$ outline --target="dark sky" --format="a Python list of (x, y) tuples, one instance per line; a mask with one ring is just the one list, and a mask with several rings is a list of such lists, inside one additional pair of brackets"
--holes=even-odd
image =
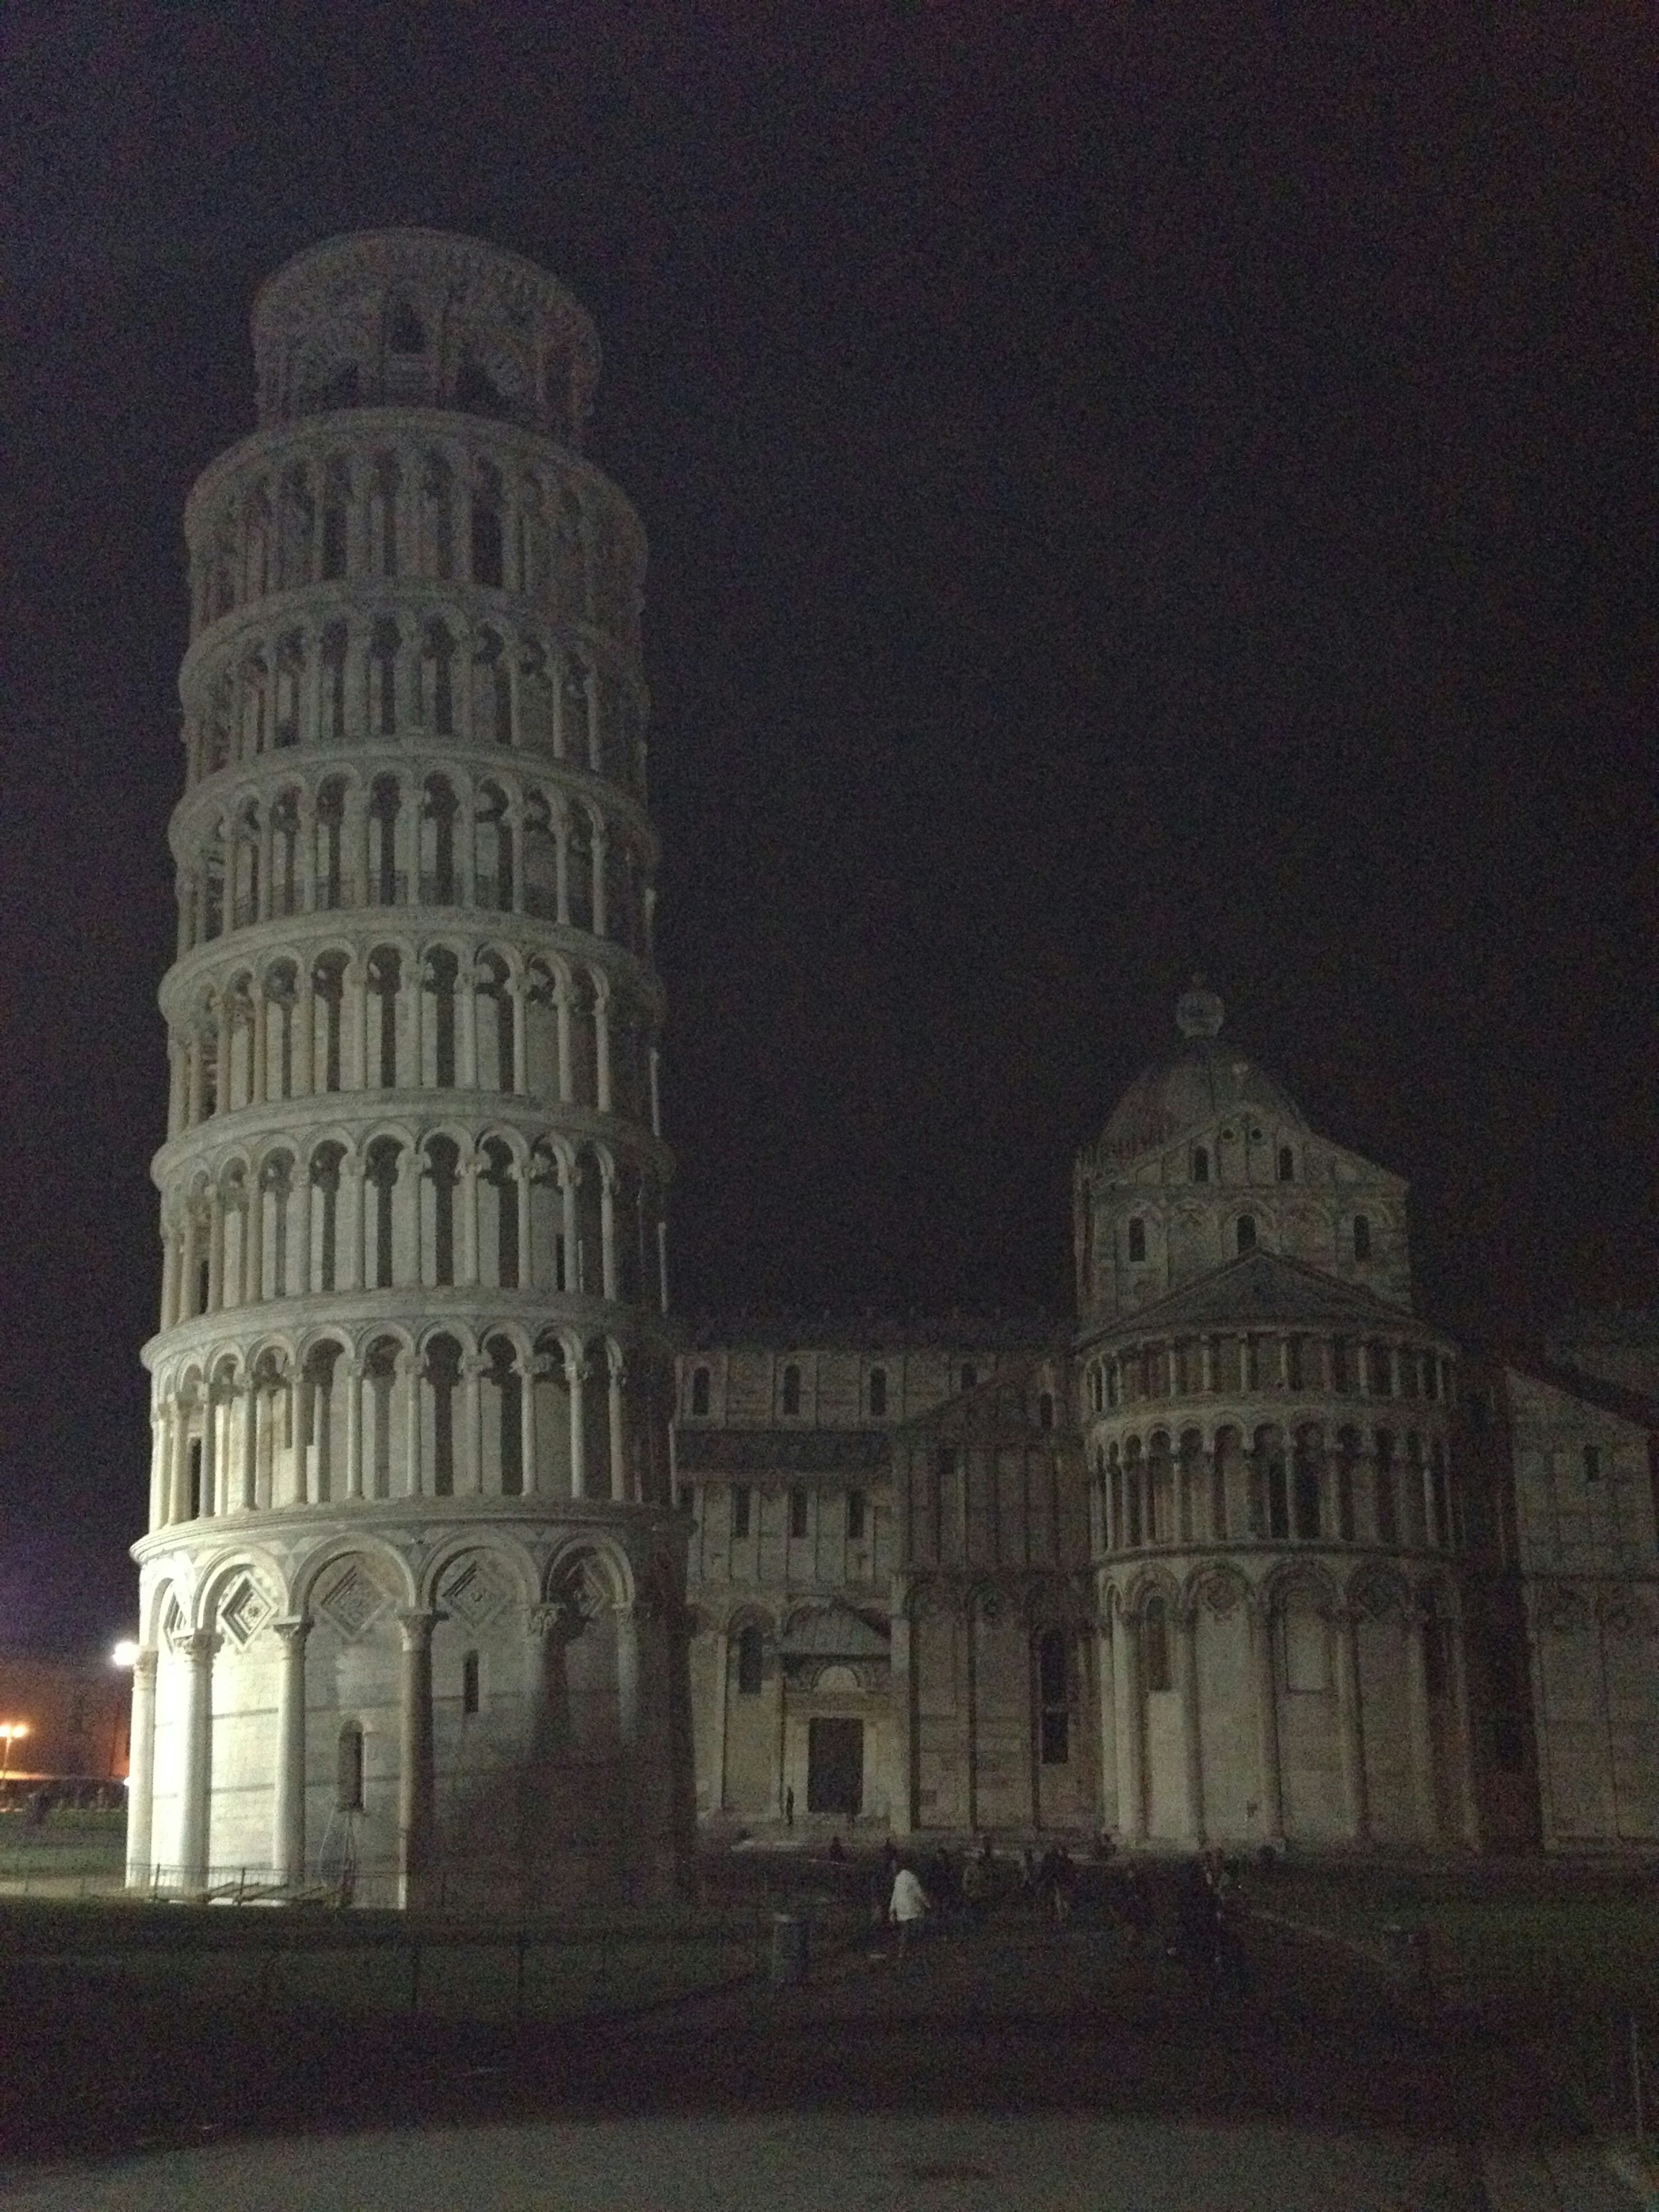
[(607, 349), (592, 449), (639, 504), (653, 549), (647, 630), (670, 1027), (666, 1115), (681, 1159), (672, 1255), (684, 1306), (1066, 1308), (1070, 1156), (1171, 1031), (1171, 1000), (1195, 966), (1227, 997), (1231, 1032), (1282, 1077), (1316, 1125), (1412, 1179), (1422, 1302), (1450, 1323), (1510, 1335), (1578, 1305), (1654, 1303), (1652, 688), (1656, 633), (1654, 35), (1646, 7), (1177, 9), (1125, 6), (512, 7), (14, 8), (3, 39), (5, 429), (3, 902), (5, 1318), (0, 1348), (0, 1636), (102, 1636), (125, 1624), (148, 1450), (140, 1343), (154, 1326), (160, 1260), (148, 1159), (164, 1127), (164, 1042), (153, 999), (173, 927), (164, 826), (181, 781), (174, 677), (185, 636), (179, 512), (193, 474), (252, 424), (246, 313), (258, 280), (319, 234), (402, 221), (468, 229), (551, 266), (588, 305)]

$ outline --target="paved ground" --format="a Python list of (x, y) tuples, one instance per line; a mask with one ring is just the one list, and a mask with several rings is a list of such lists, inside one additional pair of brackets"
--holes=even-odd
[[(1547, 2054), (1510, 2033), (1398, 1994), (1352, 1954), (1258, 1930), (1243, 1993), (1218, 1996), (1162, 1954), (1097, 1928), (1009, 1919), (983, 1936), (935, 1936), (901, 1965), (866, 1941), (820, 1963), (805, 1988), (745, 1987), (623, 2019), (555, 2030), (399, 2020), (356, 2027), (287, 2011), (195, 2014), (175, 2004), (71, 2008), (44, 1982), (33, 2003), (17, 1983), (0, 2081), (0, 2143), (36, 2162), (0, 2168), (6, 2204), (90, 2212), (191, 2204), (407, 2212), (473, 2203), (511, 2208), (1191, 2208), (1489, 2212), (1594, 2203), (1595, 2160)], [(1510, 2146), (1509, 2194), (1480, 2189), (1479, 2146)], [(1564, 2197), (1543, 2154), (1586, 2173)]]
[(1200, 2127), (1164, 2123), (817, 2114), (748, 2119), (633, 2119), (368, 2134), (323, 2142), (249, 2143), (37, 2174), (3, 2191), (15, 2212), (184, 2212), (228, 2206), (252, 2212), (450, 2212), (464, 2203), (507, 2212), (1377, 2212), (1407, 2203), (1464, 2206), (1480, 2201), (1459, 2191), (1448, 2160), (1398, 2139), (1334, 2137), (1265, 2126)]

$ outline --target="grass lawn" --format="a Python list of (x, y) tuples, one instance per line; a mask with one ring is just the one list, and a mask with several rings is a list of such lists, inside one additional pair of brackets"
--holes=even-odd
[[(456, 2021), (565, 2020), (620, 2013), (735, 1982), (766, 1967), (771, 1917), (750, 1909), (639, 1908), (531, 1922), (385, 1912), (88, 1903), (72, 1905), (9, 1899), (0, 1902), (0, 2005), (18, 1976), (66, 2004), (183, 2001), (210, 2008), (301, 2010), (310, 2019), (418, 2014)], [(819, 1940), (834, 1942), (840, 1933), (835, 1915), (819, 1916)]]
[(1631, 2005), (1659, 2016), (1659, 1899), (1650, 1876), (1534, 1864), (1510, 1869), (1390, 1871), (1287, 1869), (1268, 1878), (1253, 1875), (1246, 1887), (1250, 1902), (1269, 1911), (1314, 1923), (1381, 1951), (1393, 1927), (1426, 1929), (1435, 1980), (1483, 1995)]

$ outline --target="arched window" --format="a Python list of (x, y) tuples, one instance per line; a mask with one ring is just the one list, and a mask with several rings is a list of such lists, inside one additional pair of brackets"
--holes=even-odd
[(1038, 1639), (1037, 1661), (1040, 1717), (1040, 1753), (1042, 1765), (1066, 1765), (1069, 1759), (1069, 1711), (1067, 1690), (1068, 1669), (1065, 1633), (1058, 1628), (1044, 1631)]
[(1164, 1599), (1155, 1596), (1147, 1601), (1142, 1618), (1141, 1641), (1143, 1687), (1146, 1692), (1166, 1692), (1171, 1687), (1170, 1652), (1167, 1607)]
[(750, 1534), (751, 1516), (751, 1487), (745, 1484), (733, 1485), (732, 1494), (732, 1533), (735, 1538), (746, 1538)]
[(739, 1632), (737, 1646), (737, 1687), (741, 1695), (758, 1695), (762, 1691), (763, 1669), (763, 1639), (760, 1627), (751, 1625)]
[(1045, 1431), (1053, 1430), (1054, 1420), (1054, 1400), (1051, 1392), (1044, 1391), (1039, 1395), (1038, 1408), (1038, 1425), (1040, 1429)]
[(1210, 1157), (1208, 1148), (1203, 1145), (1194, 1147), (1192, 1158), (1192, 1180), (1196, 1183), (1203, 1184), (1210, 1182)]
[(425, 334), (418, 316), (408, 301), (398, 301), (393, 308), (388, 335), (388, 343), (391, 352), (404, 356), (418, 355), (425, 350)]
[(1365, 1261), (1370, 1260), (1372, 1250), (1370, 1223), (1367, 1215), (1357, 1214), (1352, 1221), (1352, 1249), (1356, 1261)]
[(878, 1367), (870, 1370), (868, 1384), (869, 1411), (872, 1419), (884, 1419), (888, 1410), (888, 1377), (885, 1369)]
[(1295, 1163), (1293, 1149), (1288, 1146), (1282, 1146), (1278, 1149), (1277, 1162), (1277, 1179), (1282, 1182), (1290, 1182), (1294, 1180)]
[(363, 1735), (361, 1725), (350, 1721), (341, 1728), (337, 1747), (337, 1808), (341, 1811), (356, 1811), (363, 1808)]
[(1146, 1256), (1146, 1236), (1145, 1220), (1139, 1218), (1133, 1218), (1127, 1224), (1127, 1254), (1130, 1263), (1145, 1262)]
[(782, 1372), (781, 1389), (782, 1413), (788, 1417), (798, 1417), (801, 1410), (801, 1373), (799, 1366), (792, 1363), (786, 1365)]
[(807, 1536), (809, 1525), (808, 1493), (805, 1487), (797, 1486), (790, 1489), (788, 1501), (788, 1530), (791, 1540), (802, 1540)]
[(1255, 1249), (1257, 1242), (1257, 1227), (1255, 1217), (1249, 1215), (1239, 1217), (1236, 1229), (1236, 1244), (1237, 1255), (1243, 1255)]
[(960, 1377), (960, 1387), (963, 1394), (975, 1389), (978, 1380), (977, 1368), (974, 1363), (967, 1362), (962, 1365)]
[(710, 1403), (710, 1370), (706, 1366), (699, 1366), (692, 1371), (690, 1392), (690, 1413), (694, 1417), (703, 1418), (708, 1414)]
[(479, 1654), (475, 1650), (470, 1650), (464, 1654), (462, 1671), (462, 1711), (464, 1716), (476, 1716), (480, 1710), (480, 1674)]

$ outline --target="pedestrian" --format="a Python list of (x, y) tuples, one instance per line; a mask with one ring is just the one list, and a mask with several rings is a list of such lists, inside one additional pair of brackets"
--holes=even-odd
[(889, 1917), (898, 1931), (898, 1959), (906, 1957), (912, 1929), (916, 1929), (930, 1909), (930, 1900), (915, 1872), (907, 1863), (901, 1862), (896, 1873), (889, 1909)]
[(793, 1785), (786, 1788), (784, 1802), (786, 1828), (792, 1830), (794, 1823), (795, 1797)]
[(982, 1924), (988, 1899), (988, 1878), (985, 1860), (980, 1852), (970, 1853), (964, 1863), (961, 1879), (961, 1891), (964, 1909), (970, 1925), (976, 1929)]
[(1063, 1844), (1056, 1844), (1049, 1855), (1045, 1871), (1052, 1911), (1056, 1926), (1063, 1927), (1068, 1920), (1073, 1903), (1073, 1868), (1069, 1852)]

